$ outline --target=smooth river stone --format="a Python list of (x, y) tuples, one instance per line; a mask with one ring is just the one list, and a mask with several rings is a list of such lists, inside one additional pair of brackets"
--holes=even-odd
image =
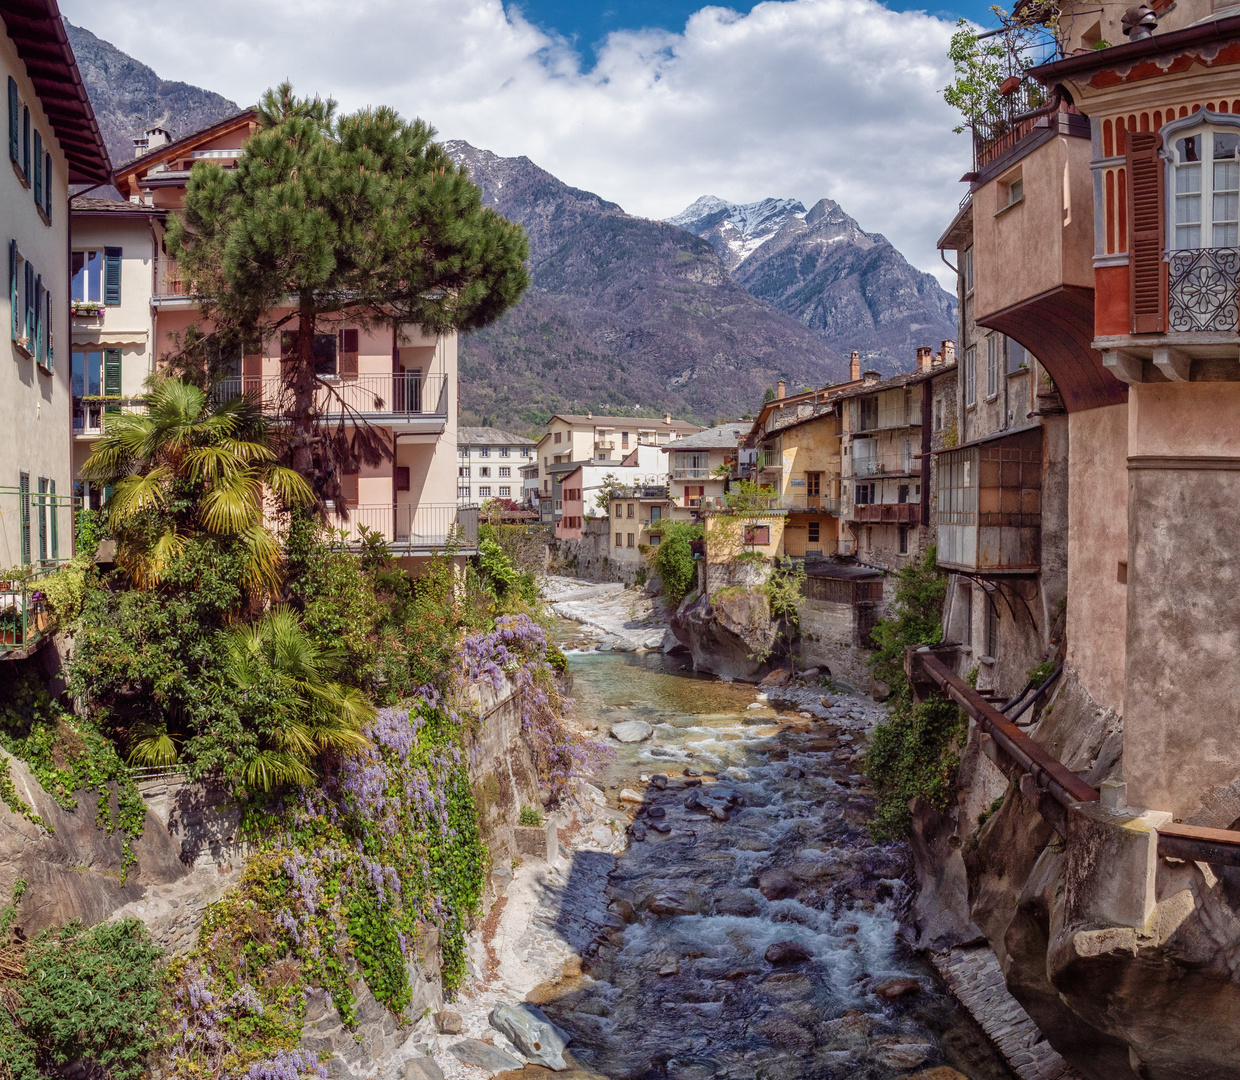
[(651, 725), (643, 721), (637, 720), (630, 720), (613, 725), (610, 730), (610, 735), (622, 743), (636, 743), (644, 741), (652, 736), (653, 730)]
[(523, 1069), (523, 1062), (492, 1044), (477, 1039), (469, 1038), (449, 1047), (449, 1052), (465, 1063), (495, 1072), (510, 1069)]

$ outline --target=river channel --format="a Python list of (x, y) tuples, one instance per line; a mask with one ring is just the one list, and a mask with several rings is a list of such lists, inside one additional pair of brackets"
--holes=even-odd
[(928, 1073), (930, 1080), (1010, 1080), (1011, 1074), (976, 1025), (944, 988), (933, 970), (899, 939), (898, 911), (907, 899), (907, 853), (901, 844), (873, 845), (866, 827), (874, 803), (859, 772), (859, 757), (877, 712), (873, 702), (823, 689), (829, 703), (813, 719), (771, 706), (752, 686), (695, 676), (664, 655), (586, 651), (569, 654), (578, 717), (605, 732), (623, 720), (644, 720), (655, 729), (647, 741), (623, 746), (601, 780), (612, 807), (625, 787), (644, 796), (608, 884), (610, 910), (625, 921), (586, 960), (583, 975), (542, 1006), (570, 1035), (576, 1060), (614, 1080), (664, 1080), (835, 1078), (882, 1080)]

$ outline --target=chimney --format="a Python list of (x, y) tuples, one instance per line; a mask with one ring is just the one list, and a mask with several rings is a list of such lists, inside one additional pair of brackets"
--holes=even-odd
[(782, 378), (777, 381), (777, 390), (776, 397), (781, 400), (785, 398), (786, 394), (786, 381)]
[(881, 381), (882, 377), (881, 372), (870, 370), (864, 373), (863, 378), (864, 385), (872, 385)]
[(852, 382), (858, 382), (861, 378), (861, 373), (859, 352), (856, 350), (851, 351), (849, 380)]
[(586, 415), (587, 420), (592, 420), (593, 416), (592, 411), (588, 411)]
[(917, 347), (916, 353), (917, 357), (917, 370), (920, 372), (925, 372), (930, 370), (932, 366), (932, 350), (929, 346)]
[(671, 413), (665, 413), (663, 419), (665, 424), (671, 425), (672, 420)]
[(948, 364), (953, 363), (956, 358), (956, 344), (954, 340), (950, 339), (946, 339), (941, 342), (941, 353), (943, 363)]

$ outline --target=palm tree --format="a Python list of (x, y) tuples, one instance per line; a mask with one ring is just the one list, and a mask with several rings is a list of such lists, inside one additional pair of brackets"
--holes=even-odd
[(159, 379), (150, 387), (146, 414), (125, 414), (111, 418), (80, 473), (85, 480), (115, 487), (107, 503), (109, 528), (117, 542), (117, 560), (140, 588), (154, 588), (189, 536), (202, 535), (239, 540), (248, 551), (246, 582), (252, 592), (273, 595), (279, 590), (280, 545), (264, 520), (268, 494), (287, 510), (313, 503), (313, 493), (304, 479), (293, 470), (280, 465), (270, 445), (268, 424), (252, 398), (240, 397), (217, 404), (200, 388), (174, 379)]
[(246, 786), (264, 790), (286, 783), (310, 783), (314, 778), (312, 763), (319, 753), (328, 750), (346, 751), (371, 745), (361, 731), (362, 725), (375, 716), (375, 707), (360, 690), (334, 680), (346, 661), (346, 653), (317, 647), (294, 612), (282, 605), (269, 610), (259, 620), (229, 632), (226, 677), (248, 698), (253, 696), (258, 704), (263, 728), (259, 752), (241, 771)]

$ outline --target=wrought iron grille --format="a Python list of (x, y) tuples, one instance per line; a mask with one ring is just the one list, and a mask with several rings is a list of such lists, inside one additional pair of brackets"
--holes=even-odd
[(1169, 286), (1168, 325), (1170, 330), (1179, 332), (1192, 331), (1236, 332), (1240, 325), (1240, 249), (1230, 248), (1176, 250), (1169, 256)]

